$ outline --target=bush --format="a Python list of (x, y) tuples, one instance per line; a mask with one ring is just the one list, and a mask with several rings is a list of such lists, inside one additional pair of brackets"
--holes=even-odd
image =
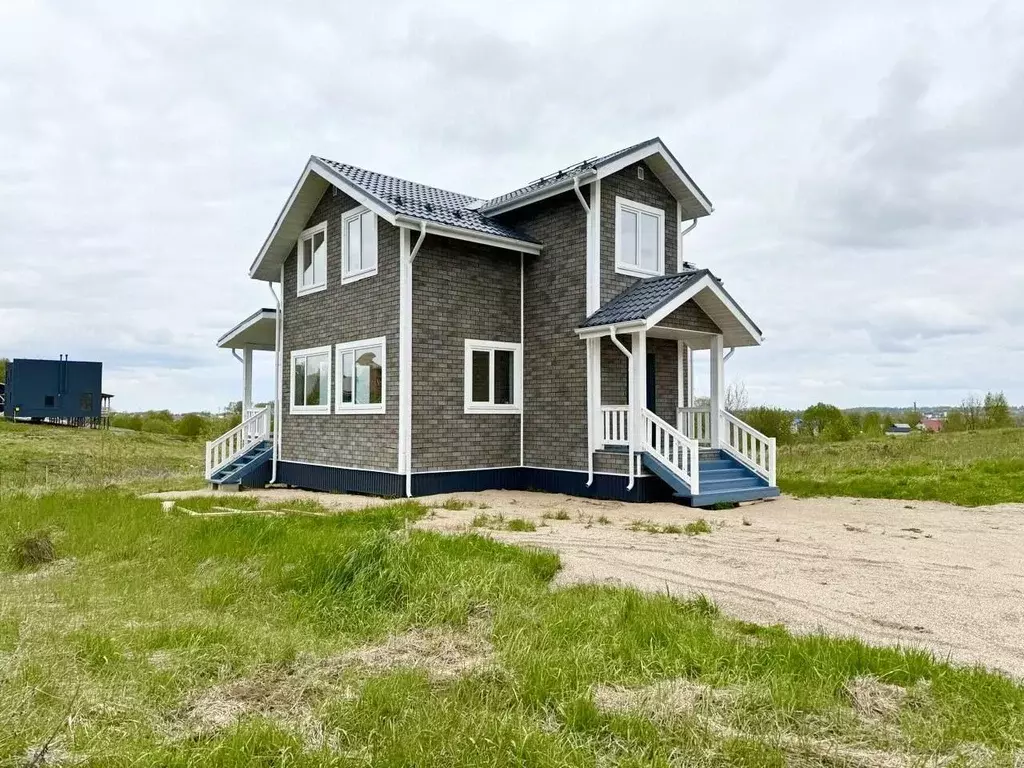
[(794, 441), (794, 436), (792, 432), (792, 414), (780, 408), (765, 406), (750, 408), (745, 415), (745, 421), (751, 426), (765, 435), (776, 439), (778, 444), (787, 444)]
[(848, 420), (839, 408), (833, 405), (823, 403), (819, 403), (805, 410), (803, 417), (802, 430), (811, 436), (820, 436), (827, 441), (845, 441), (852, 438), (853, 432)]
[(144, 420), (141, 426), (141, 431), (149, 433), (160, 434), (170, 434), (172, 430), (172, 423), (163, 419), (150, 417)]
[(140, 416), (133, 414), (124, 414), (118, 413), (113, 415), (110, 425), (116, 428), (128, 429), (136, 431), (141, 431), (143, 422)]
[(199, 437), (207, 432), (207, 421), (201, 415), (194, 413), (189, 413), (181, 417), (176, 424), (176, 430), (178, 434), (184, 437), (193, 438)]
[(54, 544), (48, 532), (42, 531), (18, 538), (11, 546), (9, 552), (12, 563), (18, 570), (36, 567), (54, 561), (56, 557)]

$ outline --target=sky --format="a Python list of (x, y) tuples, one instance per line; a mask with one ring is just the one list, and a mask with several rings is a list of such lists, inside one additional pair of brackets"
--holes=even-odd
[[(751, 402), (799, 408), (822, 400), (844, 406), (956, 403), (968, 394), (1003, 389), (1013, 404), (1024, 401), (1024, 3), (938, 0), (717, 2), (451, 2), (176, 1), (172, 3), (0, 0), (0, 355), (103, 360), (105, 385), (118, 409), (216, 410), (241, 397), (241, 365), (213, 342), (240, 319), (274, 301), (267, 287), (246, 273), (311, 153), (484, 198), (583, 159), (659, 135), (716, 206), (685, 239), (685, 258), (715, 272), (766, 334), (763, 347), (738, 350), (727, 365), (727, 378), (744, 384)], [(273, 355), (257, 354), (256, 399), (273, 397)]]

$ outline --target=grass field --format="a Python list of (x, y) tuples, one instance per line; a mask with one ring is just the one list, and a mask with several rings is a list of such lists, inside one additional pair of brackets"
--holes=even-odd
[(201, 486), (204, 466), (203, 442), (176, 437), (115, 429), (105, 430), (79, 429), (40, 424), (14, 423), (0, 419), (0, 494), (21, 490), (40, 492), (76, 487), (91, 487), (114, 484), (140, 490), (171, 490)]
[[(724, 618), (707, 600), (686, 601), (611, 587), (548, 588), (560, 564), (554, 554), (514, 548), (477, 535), (446, 536), (408, 528), (426, 510), (413, 503), (330, 517), (192, 517), (115, 489), (6, 497), (0, 522), (0, 552), (26, 552), (25, 536), (46, 530), (56, 560), (39, 567), (21, 567), (0, 553), (0, 766), (24, 766), (43, 744), (50, 743), (46, 764), (98, 766), (530, 766), (809, 765), (836, 766), (1011, 765), (1024, 749), (1024, 689), (997, 675), (942, 665), (923, 653), (869, 648), (854, 640), (801, 637)], [(200, 513), (214, 504), (188, 501)]]
[(938, 434), (914, 434), (906, 437), (848, 441), (844, 443), (811, 443), (780, 447), (778, 481), (782, 491), (800, 496), (842, 496), (934, 500), (969, 506), (1024, 501), (1024, 428)]

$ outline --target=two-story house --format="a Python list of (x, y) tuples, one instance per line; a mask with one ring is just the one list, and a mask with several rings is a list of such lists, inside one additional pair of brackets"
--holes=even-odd
[[(680, 498), (695, 506), (775, 496), (775, 443), (723, 409), (724, 349), (760, 345), (763, 334), (712, 273), (684, 261), (683, 238), (713, 205), (658, 138), (574, 165), (486, 201), (311, 156), (248, 274), (270, 284), (277, 306), (257, 312), (222, 337), (217, 345), (243, 352), (245, 419), (240, 426), (207, 445), (207, 478), (216, 485), (281, 483), (302, 488), (399, 496), (499, 488), (541, 490), (638, 501)], [(252, 350), (274, 350), (277, 363), (277, 408), (251, 409)], [(692, 350), (711, 350), (711, 406), (693, 407)]]

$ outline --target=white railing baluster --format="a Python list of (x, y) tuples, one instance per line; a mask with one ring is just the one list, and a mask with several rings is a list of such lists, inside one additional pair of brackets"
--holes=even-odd
[(206, 443), (206, 476), (209, 480), (216, 472), (259, 443), (270, 438), (270, 429), (269, 406), (261, 409), (247, 411), (248, 416), (238, 425), (214, 440)]
[(601, 407), (603, 430), (602, 441), (604, 445), (628, 445), (629, 440), (628, 431), (628, 405), (609, 405)]
[(725, 438), (721, 448), (767, 481), (771, 487), (776, 485), (776, 467), (777, 451), (775, 438), (769, 438), (730, 413), (723, 411), (721, 417), (721, 431)]
[(691, 494), (695, 496), (699, 494), (699, 445), (696, 439), (687, 435), (645, 408), (642, 412), (644, 441), (641, 449), (652, 454), (690, 488)]

